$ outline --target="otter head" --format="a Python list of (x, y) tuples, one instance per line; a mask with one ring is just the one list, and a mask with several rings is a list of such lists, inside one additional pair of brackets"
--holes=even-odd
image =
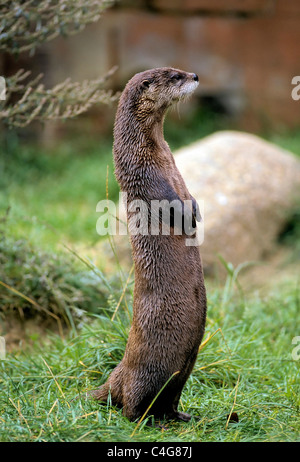
[(131, 102), (135, 110), (136, 115), (143, 119), (155, 116), (156, 120), (160, 118), (171, 105), (185, 98), (189, 95), (197, 88), (199, 81), (198, 76), (193, 73), (188, 73), (177, 69), (164, 67), (148, 70), (137, 74), (128, 82), (125, 95)]

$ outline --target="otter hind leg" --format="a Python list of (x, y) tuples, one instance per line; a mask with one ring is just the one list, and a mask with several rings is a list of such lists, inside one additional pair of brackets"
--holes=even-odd
[(83, 393), (78, 395), (72, 399), (72, 401), (80, 399), (84, 397), (85, 399), (86, 400), (91, 398), (102, 402), (106, 402), (108, 398), (109, 394), (107, 387), (107, 386), (106, 382), (105, 384), (98, 388), (98, 389), (87, 391)]
[(110, 396), (112, 405), (123, 406), (123, 398), (122, 385), (123, 381), (122, 379), (123, 375), (121, 366), (121, 362), (112, 372), (110, 376), (107, 381), (101, 386), (97, 389), (93, 390), (89, 392), (89, 396), (94, 399), (101, 402), (106, 402)]
[(88, 396), (98, 401), (103, 402), (107, 402), (107, 401), (109, 394), (109, 388), (107, 382), (106, 383), (97, 389), (93, 390), (88, 393)]

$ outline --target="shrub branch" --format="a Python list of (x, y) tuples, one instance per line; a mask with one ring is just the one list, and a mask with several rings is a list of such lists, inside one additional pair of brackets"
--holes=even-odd
[[(42, 74), (26, 83), (23, 82), (29, 77), (31, 73), (22, 69), (6, 81), (7, 87), (7, 99), (0, 105), (0, 119), (8, 125), (11, 126), (23, 127), (28, 125), (34, 120), (48, 120), (73, 118), (86, 111), (96, 103), (108, 104), (117, 99), (118, 95), (113, 95), (112, 91), (103, 89), (104, 82), (111, 76), (115, 69), (114, 67), (103, 77), (93, 80), (86, 80), (82, 82), (72, 82), (69, 78), (50, 89), (45, 89), (44, 85), (40, 82), (43, 76)], [(10, 104), (10, 100), (15, 96), (19, 96), (19, 98), (14, 104)]]
[(2, 3), (0, 7), (0, 51), (16, 54), (26, 51), (34, 51), (37, 46), (53, 39), (59, 35), (68, 36), (79, 32), (89, 23), (98, 21), (104, 10), (113, 4), (113, 0), (21, 0), (12, 2), (8, 1)]
[[(103, 11), (115, 2), (110, 0), (18, 0), (14, 2), (6, 1), (0, 5), (0, 51), (15, 55), (28, 51), (32, 55), (38, 46), (53, 39), (59, 35), (68, 36), (79, 32), (89, 23), (98, 21)], [(0, 119), (9, 126), (23, 127), (28, 125), (34, 120), (48, 120), (73, 118), (89, 109), (93, 104), (98, 103), (108, 104), (118, 98), (112, 92), (103, 88), (103, 84), (115, 69), (111, 70), (103, 77), (93, 80), (86, 80), (82, 82), (72, 82), (69, 78), (50, 89), (46, 89), (41, 81), (42, 73), (33, 79), (31, 72), (20, 68), (16, 74), (5, 79), (6, 89), (6, 99), (0, 101)]]

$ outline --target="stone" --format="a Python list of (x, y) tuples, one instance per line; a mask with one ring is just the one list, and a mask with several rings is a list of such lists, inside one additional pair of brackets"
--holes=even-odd
[(214, 269), (220, 255), (235, 266), (246, 262), (263, 260), (273, 250), (278, 238), (300, 193), (300, 161), (291, 153), (252, 134), (233, 131), (220, 131), (177, 151), (175, 161), (185, 180), (190, 192), (204, 207), (204, 240), (200, 248), (204, 267), (208, 272)]

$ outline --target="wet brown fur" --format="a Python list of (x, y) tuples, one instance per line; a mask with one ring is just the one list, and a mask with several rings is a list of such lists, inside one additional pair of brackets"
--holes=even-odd
[[(93, 398), (106, 402), (110, 392), (112, 403), (123, 407), (123, 414), (133, 421), (141, 416), (167, 381), (175, 372), (180, 371), (172, 379), (151, 408), (150, 413), (156, 417), (177, 418), (189, 421), (190, 416), (176, 410), (183, 387), (193, 368), (204, 332), (206, 315), (206, 296), (199, 250), (197, 246), (186, 246), (186, 234), (176, 235), (172, 231), (171, 235), (130, 235), (135, 266), (135, 281), (132, 325), (123, 359), (112, 372), (106, 383), (92, 393)], [(171, 68), (159, 68), (136, 74), (128, 83), (121, 96), (116, 116), (114, 132), (114, 150), (115, 172), (122, 191), (127, 193), (128, 204), (133, 199), (142, 199), (148, 204), (153, 200), (193, 200), (193, 212), (196, 216), (196, 203), (188, 191), (184, 181), (175, 165), (174, 159), (163, 135), (163, 121), (167, 110), (173, 103), (183, 99), (194, 90), (197, 85), (195, 75)]]

